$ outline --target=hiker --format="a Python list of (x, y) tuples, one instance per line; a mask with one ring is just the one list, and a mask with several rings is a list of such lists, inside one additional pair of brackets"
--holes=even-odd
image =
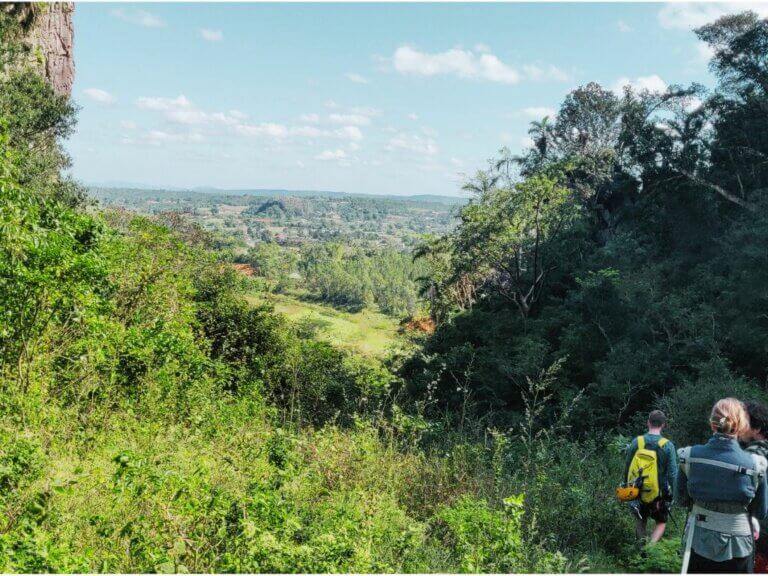
[(653, 410), (648, 417), (647, 423), (648, 431), (644, 434), (635, 438), (627, 447), (624, 478), (628, 484), (640, 484), (639, 497), (629, 503), (631, 513), (635, 519), (636, 535), (640, 546), (645, 542), (648, 518), (654, 520), (655, 526), (651, 534), (650, 543), (657, 543), (663, 536), (670, 511), (677, 475), (677, 466), (675, 449), (673, 443), (661, 435), (666, 422), (666, 416), (661, 410)]
[[(749, 429), (740, 436), (740, 441), (746, 452), (757, 454), (768, 459), (768, 406), (752, 401), (747, 401), (745, 406), (750, 422)], [(759, 521), (759, 530), (755, 545), (754, 573), (768, 573), (768, 520)]]
[(685, 548), (682, 573), (751, 573), (753, 569), (753, 554), (755, 547), (752, 519), (764, 520), (768, 514), (765, 471), (768, 464), (763, 456), (744, 451), (738, 444), (738, 437), (746, 434), (749, 429), (749, 418), (744, 406), (738, 399), (726, 398), (715, 403), (710, 416), (710, 425), (713, 435), (706, 444), (683, 448), (678, 451), (680, 470), (676, 500), (679, 504), (691, 506), (685, 533)]

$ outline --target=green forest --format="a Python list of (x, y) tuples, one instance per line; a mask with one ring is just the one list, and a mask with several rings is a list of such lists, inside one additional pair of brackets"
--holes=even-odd
[[(626, 89), (621, 96), (592, 82), (567, 94), (556, 115), (531, 124), (532, 147), (519, 156), (504, 148), (464, 186), (473, 198), (456, 209), (456, 221), (437, 233), (422, 235), (417, 245), (370, 246), (322, 236), (288, 247), (267, 238), (243, 250), (189, 219), (143, 214), (94, 203), (87, 190), (64, 174), (71, 163), (61, 143), (76, 129), (77, 105), (41, 78), (22, 39), (31, 21), (0, 10), (0, 373), (0, 570), (9, 572), (678, 572), (683, 512), (676, 509), (665, 540), (640, 552), (635, 545), (632, 518), (614, 498), (629, 437), (642, 431), (649, 409), (662, 408), (669, 417), (668, 435), (679, 447), (707, 437), (706, 418), (713, 401), (726, 395), (768, 401), (768, 21), (748, 12), (724, 17), (694, 33), (711, 48), (715, 87), (672, 86), (663, 94)], [(365, 356), (329, 343), (249, 294), (301, 288), (316, 299), (343, 308), (371, 308), (411, 321), (427, 315), (434, 329), (408, 333), (409, 345), (382, 356)], [(262, 202), (244, 209), (261, 213), (281, 209)], [(254, 279), (235, 270), (237, 262), (254, 267)], [(357, 221), (366, 201), (350, 207)]]

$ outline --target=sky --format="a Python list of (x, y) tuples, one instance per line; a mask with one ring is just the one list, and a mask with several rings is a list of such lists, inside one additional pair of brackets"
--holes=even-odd
[[(528, 123), (554, 113), (568, 92), (593, 80), (618, 92), (624, 84), (661, 91), (669, 84), (712, 83), (706, 47), (698, 42), (691, 29), (745, 5), (660, 3), (377, 4), (78, 3), (74, 15), (76, 78), (72, 95), (80, 107), (78, 130), (65, 146), (73, 157), (72, 175), (86, 184), (186, 188), (332, 190), (358, 193), (461, 195), (461, 184), (506, 145), (515, 153), (528, 146)], [(768, 13), (766, 4), (751, 7)]]

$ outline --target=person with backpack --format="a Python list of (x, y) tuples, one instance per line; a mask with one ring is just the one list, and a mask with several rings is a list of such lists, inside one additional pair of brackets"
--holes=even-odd
[[(759, 455), (768, 459), (768, 407), (755, 401), (748, 401), (744, 403), (750, 422), (749, 429), (739, 437), (742, 445), (746, 452)], [(754, 568), (754, 573), (768, 573), (768, 520), (763, 520), (758, 523), (759, 530), (756, 534)]]
[(768, 516), (768, 500), (766, 496), (766, 470), (768, 463), (763, 456), (746, 452), (739, 446), (738, 437), (746, 434), (750, 426), (747, 412), (742, 403), (734, 398), (724, 398), (715, 404), (710, 415), (710, 427), (713, 434), (706, 444), (681, 448), (678, 452), (680, 470), (676, 499), (678, 503), (690, 507), (686, 526), (682, 573), (751, 573), (753, 569), (753, 554), (755, 547), (755, 537), (752, 519), (763, 520)]
[(645, 542), (648, 518), (654, 520), (655, 526), (651, 534), (650, 543), (656, 543), (661, 539), (665, 531), (677, 478), (677, 466), (675, 448), (672, 442), (662, 436), (662, 431), (666, 423), (666, 416), (661, 410), (653, 410), (649, 415), (647, 423), (648, 431), (644, 434), (633, 439), (627, 448), (624, 477), (627, 484), (639, 487), (639, 497), (629, 503), (631, 512), (635, 519), (637, 540), (641, 544)]

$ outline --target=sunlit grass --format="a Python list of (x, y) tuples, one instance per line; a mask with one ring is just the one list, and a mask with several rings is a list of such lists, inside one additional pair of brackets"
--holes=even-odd
[(339, 347), (369, 356), (382, 357), (398, 342), (398, 321), (375, 310), (367, 308), (359, 312), (347, 312), (322, 304), (304, 301), (293, 295), (255, 293), (245, 297), (253, 304), (267, 301), (274, 305), (276, 311), (286, 315), (290, 320), (298, 322), (309, 320), (318, 324), (317, 336)]

